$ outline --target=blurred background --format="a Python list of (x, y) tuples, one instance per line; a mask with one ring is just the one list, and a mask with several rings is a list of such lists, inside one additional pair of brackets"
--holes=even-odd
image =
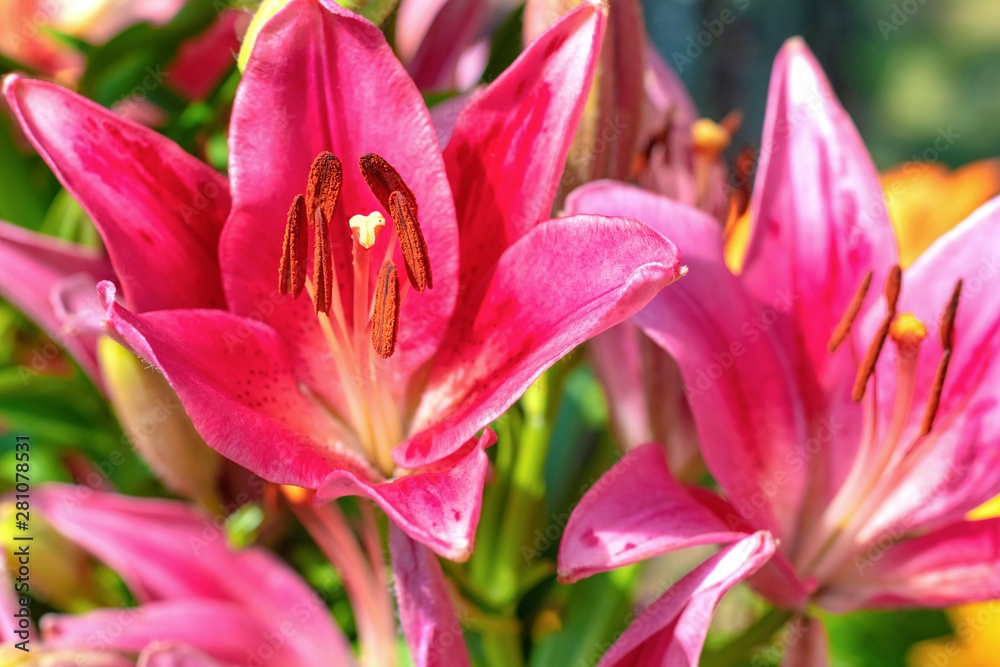
[[(743, 109), (745, 122), (737, 141), (759, 142), (771, 62), (782, 42), (792, 35), (802, 35), (825, 69), (837, 93), (857, 125), (878, 167), (883, 170), (899, 163), (922, 157), (942, 132), (951, 132), (956, 142), (933, 159), (954, 167), (1000, 154), (1000, 28), (1000, 4), (992, 0), (839, 0), (835, 2), (812, 2), (808, 0), (644, 0), (647, 28), (661, 55), (679, 72), (703, 114), (718, 119), (733, 108)], [(720, 26), (729, 11), (734, 19)]]
[[(643, 0), (648, 33), (661, 55), (687, 85), (702, 115), (718, 120), (734, 109), (743, 111), (743, 123), (728, 152), (733, 159), (743, 146), (759, 144), (771, 63), (782, 42), (795, 34), (805, 37), (857, 125), (880, 171), (913, 160), (938, 162), (953, 168), (1000, 155), (1000, 1), (991, 0)], [(239, 76), (235, 58), (255, 3), (208, 0), (146, 2), (143, 14), (123, 12), (124, 1), (88, 0), (66, 16), (63, 0), (0, 0), (0, 72), (21, 71), (56, 81), (161, 132), (223, 172), (227, 163), (226, 130)], [(104, 396), (57, 345), (10, 304), (0, 301), (0, 456), (6, 462), (14, 445), (10, 433), (29, 433), (32, 438), (32, 481), (85, 479), (94, 472), (122, 492), (138, 495), (169, 495), (133, 447)], [(968, 610), (872, 613), (827, 618), (836, 666), (993, 667), (1000, 663), (1000, 621)], [(595, 480), (615, 459), (601, 389), (584, 365), (571, 372), (553, 429), (553, 441), (546, 467), (547, 509), (555, 513), (568, 511), (581, 480)], [(100, 243), (92, 224), (10, 122), (6, 109), (0, 101), (0, 219), (89, 246)], [(281, 533), (270, 546), (284, 555), (329, 600), (338, 621), (350, 634), (353, 620), (336, 573), (299, 533)], [(563, 596), (595, 597), (612, 609), (628, 609), (638, 576), (631, 570), (587, 580)], [(997, 643), (938, 663), (919, 643), (949, 634), (967, 622), (991, 629), (976, 635)], [(548, 626), (544, 612), (533, 616), (532, 638), (556, 651), (556, 644), (575, 645), (621, 629), (610, 626)], [(498, 17), (492, 27), (497, 38), (484, 79), (492, 78), (520, 49), (520, 17), (516, 12)], [(254, 506), (230, 519), (228, 527), (235, 541), (250, 542), (267, 529), (261, 511)], [(2, 466), (0, 492), (10, 489), (12, 465)], [(759, 656), (756, 664), (778, 664), (778, 656)], [(718, 619), (723, 636), (728, 622), (724, 609)], [(541, 551), (550, 558), (556, 546), (547, 544)]]

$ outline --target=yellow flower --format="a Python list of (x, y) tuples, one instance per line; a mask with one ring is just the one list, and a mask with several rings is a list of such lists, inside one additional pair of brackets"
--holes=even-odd
[(966, 165), (954, 171), (936, 163), (909, 162), (892, 169), (882, 175), (882, 183), (890, 216), (899, 240), (901, 266), (905, 268), (937, 238), (955, 226), (981, 205), (1000, 192), (1000, 160), (983, 160)]

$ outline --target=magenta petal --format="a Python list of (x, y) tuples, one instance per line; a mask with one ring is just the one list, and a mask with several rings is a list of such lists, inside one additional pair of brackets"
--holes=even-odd
[(749, 297), (724, 263), (722, 231), (717, 221), (692, 208), (630, 186), (609, 182), (594, 182), (572, 192), (566, 203), (567, 212), (612, 213), (639, 218), (679, 245), (688, 271), (684, 278), (656, 296), (634, 319), (646, 333), (672, 355), (680, 366), (706, 464), (738, 512), (758, 528), (766, 528), (781, 536), (793, 534), (808, 475), (800, 474), (809, 459), (800, 451), (805, 441), (801, 409), (783, 350), (772, 338), (765, 314), (790, 309), (795, 300), (778, 293), (761, 305)]
[(599, 663), (597, 667), (651, 667), (661, 665), (673, 667), (697, 667), (715, 606), (726, 592), (760, 568), (773, 555), (775, 547), (773, 538), (767, 532), (757, 532), (728, 547), (703, 563), (673, 586), (660, 598), (649, 605), (623, 633)]
[(225, 306), (217, 256), (218, 238), (231, 204), (226, 179), (158, 133), (124, 119), (78, 95), (52, 84), (11, 75), (3, 79), (6, 98), (29, 139), (69, 192), (88, 213), (101, 233), (128, 305), (139, 312), (160, 309)]
[(411, 538), (391, 521), (389, 527), (389, 545), (401, 623), (416, 667), (463, 667), (470, 664), (460, 624), (450, 600), (447, 585), (439, 563), (431, 551)]
[(920, 537), (895, 542), (888, 538), (862, 546), (857, 555), (836, 574), (827, 594), (817, 601), (833, 612), (853, 611), (860, 608), (941, 607), (994, 599), (1000, 590), (1000, 517), (978, 521), (959, 521)]
[[(574, 137), (587, 95), (605, 27), (604, 13), (592, 4), (583, 4), (530, 44), (516, 61), (486, 89), (476, 95), (459, 116), (444, 154), (449, 178), (454, 192), (461, 237), (461, 284), (471, 284), (495, 263), (503, 251), (539, 222), (549, 218), (568, 151)], [(465, 291), (462, 299), (475, 300), (479, 293)]]
[[(213, 658), (226, 664), (241, 664), (254, 654), (254, 648), (266, 642), (267, 626), (262, 626), (253, 615), (234, 603), (203, 599), (149, 603), (134, 609), (102, 609), (79, 615), (48, 614), (42, 619), (41, 626), (45, 643), (52, 648), (82, 649), (101, 645), (108, 650), (138, 652), (155, 642), (176, 641), (196, 647)], [(297, 664), (293, 652), (285, 650), (284, 655), (265, 663), (270, 667), (286, 666), (292, 667)]]
[(636, 220), (590, 216), (552, 220), (537, 226), (505, 251), (482, 290), (483, 297), (479, 311), (457, 311), (447, 338), (436, 356), (426, 391), (415, 416), (414, 435), (393, 451), (394, 460), (403, 467), (415, 469), (448, 455), (480, 429), (502, 414), (543, 371), (581, 342), (631, 316), (658, 291), (680, 275), (679, 257), (673, 244)]
[(733, 542), (745, 537), (746, 533), (733, 530), (695, 500), (671, 477), (662, 446), (648, 443), (628, 453), (591, 488), (575, 508), (565, 529), (559, 551), (559, 579), (565, 582), (572, 582), (596, 573), (630, 564), (671, 551), (697, 545)]
[[(176, 310), (136, 315), (112, 302), (106, 317), (106, 329), (116, 338), (165, 374), (205, 442), (223, 455), (271, 482), (316, 488), (333, 469), (349, 468), (366, 477), (367, 464), (348, 448), (351, 440), (335, 419), (301, 391), (291, 368), (286, 346), (277, 333), (266, 325), (225, 312)], [(113, 297), (107, 283), (102, 284), (109, 297)]]
[(484, 448), (495, 443), (496, 435), (487, 428), (481, 437), (468, 443), (466, 447), (429, 468), (382, 483), (370, 483), (347, 471), (334, 471), (318, 489), (317, 498), (321, 500), (333, 499), (346, 495), (368, 495), (412, 538), (426, 545), (443, 557), (458, 561), (465, 561), (473, 551), (475, 532), (480, 514), (483, 488), (488, 462)]
[[(877, 173), (857, 131), (808, 47), (799, 39), (791, 39), (779, 51), (772, 73), (757, 175), (751, 209), (753, 230), (743, 272), (749, 291), (764, 303), (785, 291), (796, 297), (794, 308), (776, 322), (775, 329), (792, 359), (809, 412), (819, 413), (833, 388), (838, 388), (833, 400), (846, 402), (856, 367), (847, 348), (832, 356), (826, 345), (867, 271), (874, 270), (873, 292), (877, 295), (891, 266), (898, 261), (897, 247)], [(878, 300), (871, 295), (868, 306)]]
[(210, 601), (231, 603), (261, 628), (278, 629), (284, 622), (293, 624), (297, 632), (287, 640), (288, 650), (296, 653), (302, 664), (311, 664), (310, 656), (348, 656), (350, 649), (345, 639), (326, 614), (324, 604), (308, 585), (281, 561), (259, 548), (236, 551), (228, 547), (226, 535), (213, 518), (197, 513), (179, 502), (154, 499), (138, 499), (69, 485), (49, 484), (34, 491), (33, 503), (55, 529), (95, 555), (120, 574), (137, 600), (146, 603), (190, 600), (196, 607)]
[(781, 667), (827, 667), (829, 663), (829, 652), (827, 635), (822, 621), (814, 617), (796, 618), (790, 623), (786, 636), (783, 641), (786, 647)]
[[(992, 284), (1000, 273), (1000, 255), (995, 240), (1000, 219), (1000, 197), (984, 205), (953, 230), (941, 237), (904, 272), (899, 312), (911, 312), (928, 325), (931, 333), (919, 348), (915, 398), (909, 426), (901, 441), (907, 445), (916, 439), (942, 352), (937, 334), (939, 318), (958, 279), (965, 280), (955, 325), (955, 344), (932, 436), (923, 442), (924, 453), (869, 526), (862, 539), (877, 539), (879, 532), (902, 525), (912, 530), (950, 523), (1000, 493), (1000, 422), (994, 417), (1000, 400), (1000, 293)], [(878, 372), (881, 420), (887, 424), (895, 394), (895, 371)], [(892, 348), (882, 366), (892, 368), (897, 362), (897, 350)], [(875, 317), (869, 317), (863, 329), (873, 331)]]
[(168, 643), (156, 643), (145, 648), (139, 655), (136, 667), (220, 667), (219, 663), (193, 648), (187, 646)]
[(94, 287), (98, 281), (112, 278), (113, 272), (106, 256), (98, 250), (72, 244), (0, 221), (0, 294), (42, 327), (50, 336), (71, 353), (81, 366), (96, 382), (100, 382), (96, 359), (96, 332), (92, 330), (80, 330), (66, 317), (70, 314), (64, 306), (63, 297), (68, 291), (77, 292), (77, 285), (89, 283), (91, 295), (96, 294)]
[[(442, 3), (419, 1), (402, 4), (395, 33), (401, 36), (408, 32), (407, 19), (425, 23), (428, 19), (427, 15), (414, 16), (419, 6), (421, 13), (430, 10), (434, 13), (418, 46), (411, 57), (407, 59), (407, 69), (417, 86), (422, 90), (456, 88), (456, 70), (461, 56), (477, 39), (489, 9), (487, 0), (446, 0)], [(402, 8), (414, 10), (403, 13)]]
[[(423, 99), (375, 25), (330, 1), (294, 0), (260, 30), (234, 103), (230, 138), (231, 172), (234, 206), (219, 248), (226, 290), (233, 312), (270, 323), (289, 342), (297, 377), (315, 390), (337, 376), (311, 302), (304, 295), (296, 300), (278, 295), (278, 269), (287, 214), (294, 197), (305, 192), (310, 165), (321, 151), (332, 151), (343, 163), (343, 189), (330, 230), (344, 312), (351, 313), (353, 303), (350, 216), (378, 211), (389, 219), (362, 177), (358, 162), (363, 153), (376, 152), (396, 168), (416, 197), (421, 225), (432, 264), (434, 287), (419, 295), (412, 289), (402, 305), (398, 343), (390, 364), (404, 374), (424, 363), (437, 347), (454, 306), (458, 263), (458, 242), (454, 208), (436, 133)], [(383, 233), (371, 251), (372, 290), (393, 233)], [(337, 396), (325, 396), (330, 403), (337, 404)]]

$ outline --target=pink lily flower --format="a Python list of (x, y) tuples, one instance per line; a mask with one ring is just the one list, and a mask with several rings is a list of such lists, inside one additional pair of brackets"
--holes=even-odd
[[(290, 3), (261, 31), (234, 106), (231, 136), (233, 210), (220, 243), (220, 259), (230, 313), (219, 310), (175, 310), (139, 315), (114, 302), (115, 288), (105, 284), (106, 327), (166, 375), (210, 446), (271, 481), (316, 489), (321, 500), (355, 493), (373, 498), (405, 532), (447, 558), (462, 559), (471, 551), (491, 433), (472, 437), (507, 408), (542, 371), (587, 336), (632, 314), (679, 272), (673, 245), (635, 221), (590, 216), (536, 224), (552, 204), (544, 188), (557, 177), (560, 155), (533, 157), (532, 145), (566, 145), (581, 104), (604, 18), (589, 4), (555, 28), (462, 113), (443, 156), (419, 93), (373, 25), (331, 3), (300, 0)], [(540, 291), (535, 276), (557, 269), (566, 281), (559, 290)], [(336, 109), (365, 109), (363, 116), (325, 113), (331, 103)], [(315, 231), (313, 259), (306, 263), (308, 229)], [(334, 154), (360, 161), (360, 170), (344, 167)], [(323, 77), (310, 75), (321, 62)]]
[[(175, 501), (133, 498), (70, 485), (52, 484), (34, 490), (32, 502), (48, 523), (119, 573), (140, 606), (127, 609), (102, 608), (80, 615), (48, 614), (41, 619), (41, 644), (31, 629), (31, 655), (40, 654), (50, 664), (79, 664), (72, 660), (88, 660), (87, 664), (116, 666), (165, 667), (171, 665), (276, 667), (309, 664), (355, 665), (349, 644), (332, 619), (321, 598), (283, 562), (259, 547), (236, 551), (227, 545), (225, 534), (211, 518)], [(4, 649), (14, 658), (20, 652), (10, 646), (21, 640), (9, 622), (17, 608), (13, 599), (4, 596)]]
[[(992, 359), (1000, 345), (1000, 305), (988, 282), (997, 276), (993, 237), (1000, 218), (1000, 200), (994, 199), (944, 236), (903, 272), (899, 272), (896, 243), (876, 171), (855, 129), (805, 44), (791, 39), (777, 56), (769, 95), (759, 174), (751, 206), (752, 236), (743, 272), (734, 276), (723, 259), (723, 236), (717, 221), (696, 210), (630, 186), (608, 182), (587, 185), (572, 195), (566, 210), (638, 215), (678, 242), (691, 269), (687, 278), (652, 301), (635, 319), (679, 363), (706, 463), (721, 493), (680, 486), (669, 473), (661, 449), (649, 444), (631, 452), (583, 499), (567, 525), (560, 553), (560, 576), (568, 581), (691, 545), (732, 542), (760, 530), (773, 534), (779, 549), (750, 582), (777, 607), (802, 614), (810, 603), (837, 613), (864, 608), (939, 607), (1000, 596), (1000, 519), (970, 520), (967, 513), (1000, 492), (997, 405), (1000, 367)], [(822, 623), (808, 622), (809, 635), (789, 650), (785, 664), (826, 664)], [(682, 641), (680, 626), (658, 623), (644, 645), (655, 654), (665, 643)], [(602, 665), (661, 664), (626, 660), (614, 649)], [(700, 645), (686, 649), (684, 660), (662, 664), (697, 664)], [(884, 296), (868, 294), (870, 286), (884, 286)]]

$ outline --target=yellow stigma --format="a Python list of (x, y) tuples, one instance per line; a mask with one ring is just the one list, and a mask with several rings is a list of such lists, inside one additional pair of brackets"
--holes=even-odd
[(385, 224), (385, 220), (381, 213), (377, 212), (373, 212), (367, 216), (361, 215), (355, 215), (351, 218), (349, 223), (355, 238), (362, 247), (370, 249), (375, 243)]
[(897, 344), (904, 343), (919, 344), (927, 335), (927, 329), (925, 325), (911, 313), (902, 313), (895, 320), (890, 327), (889, 335)]
[(696, 121), (692, 126), (692, 137), (694, 149), (700, 153), (716, 154), (720, 153), (728, 147), (732, 138), (731, 133), (723, 126), (707, 118), (703, 118)]

